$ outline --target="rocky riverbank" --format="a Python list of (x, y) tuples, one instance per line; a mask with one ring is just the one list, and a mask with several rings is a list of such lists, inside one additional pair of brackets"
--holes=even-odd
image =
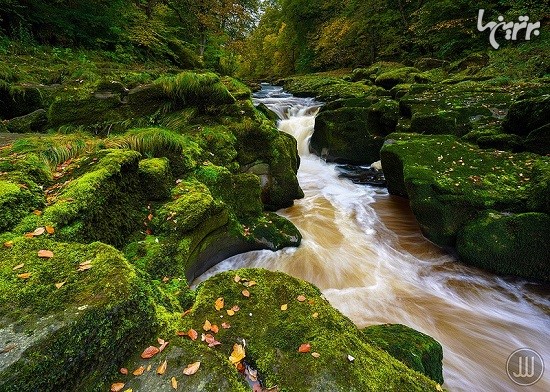
[(286, 89), (294, 93), (314, 96), (327, 102), (320, 111), (311, 142), (311, 149), (328, 160), (361, 165), (381, 160), (390, 193), (409, 198), (412, 209), (425, 236), (438, 245), (456, 253), (463, 262), (501, 274), (546, 281), (550, 281), (550, 247), (547, 240), (550, 233), (550, 222), (548, 202), (550, 170), (548, 130), (550, 126), (550, 85), (547, 77), (527, 81), (493, 76), (487, 58), (473, 55), (453, 64), (423, 60), (411, 67), (396, 63), (380, 63), (348, 73), (299, 76), (283, 80)]

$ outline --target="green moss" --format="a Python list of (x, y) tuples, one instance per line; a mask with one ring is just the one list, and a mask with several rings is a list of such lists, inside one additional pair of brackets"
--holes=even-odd
[(216, 127), (204, 127), (198, 135), (199, 140), (198, 143), (205, 152), (204, 157), (204, 161), (209, 161), (217, 165), (230, 167), (232, 163), (236, 160), (238, 154), (235, 147), (237, 140), (227, 127), (221, 126)]
[(5, 231), (10, 230), (16, 226), (22, 218), (34, 210), (41, 208), (43, 205), (43, 200), (35, 195), (23, 186), (8, 181), (0, 180), (0, 231)]
[(359, 83), (349, 82), (339, 77), (329, 76), (322, 74), (314, 74), (310, 75), (297, 76), (285, 79), (284, 86), (286, 90), (297, 96), (314, 97), (322, 101), (333, 101), (337, 99), (354, 98), (361, 97), (367, 95), (377, 95), (379, 88)]
[[(106, 376), (116, 370), (121, 360), (141, 346), (153, 335), (156, 328), (155, 313), (150, 291), (138, 277), (123, 256), (111, 247), (98, 243), (88, 245), (64, 244), (45, 239), (21, 239), (14, 240), (14, 247), (0, 249), (0, 298), (2, 335), (14, 339), (18, 346), (10, 362), (4, 362), (0, 370), (0, 389), (8, 391), (57, 390), (100, 390), (107, 387)], [(38, 258), (37, 253), (41, 248), (51, 250), (55, 256), (49, 259)], [(79, 265), (90, 261), (91, 269), (78, 271)], [(18, 278), (17, 273), (31, 273), (28, 279)], [(23, 262), (25, 267), (15, 271), (11, 268)], [(65, 283), (57, 289), (55, 283)]]
[(362, 331), (368, 342), (379, 347), (411, 368), (427, 376), (440, 384), (443, 384), (442, 364), (443, 354), (443, 350), (441, 344), (431, 337), (406, 326), (398, 324), (384, 324), (366, 327)]
[[(183, 318), (179, 330), (186, 331), (191, 328), (201, 332), (205, 320), (209, 320), (214, 324), (229, 323), (232, 328), (219, 330), (215, 337), (222, 344), (209, 349), (199, 340), (192, 342), (186, 338), (174, 344), (181, 347), (198, 346), (216, 356), (228, 358), (235, 343), (246, 341), (246, 361), (257, 370), (263, 385), (268, 388), (278, 386), (279, 391), (356, 391), (375, 390), (423, 391), (436, 389), (435, 383), (419, 373), (412, 371), (383, 351), (368, 344), (351, 321), (332, 308), (314, 286), (281, 273), (262, 270), (238, 270), (217, 275), (200, 285), (197, 291), (197, 298), (190, 314)], [(298, 349), (302, 343), (310, 343), (312, 352), (318, 352), (321, 357), (315, 358), (308, 353), (299, 353)], [(225, 309), (215, 311), (214, 304), (218, 297), (224, 297)], [(237, 304), (241, 309), (233, 316), (228, 316), (225, 310)], [(199, 372), (194, 376), (200, 379), (209, 377), (207, 372)], [(190, 359), (184, 352), (178, 350), (183, 362)], [(245, 288), (251, 293), (249, 298), (244, 297), (241, 292)], [(306, 297), (305, 303), (297, 300), (299, 294)], [(239, 283), (234, 282), (235, 274), (242, 278)], [(288, 304), (288, 310), (282, 311), (281, 304)], [(353, 362), (348, 361), (348, 354), (355, 358)], [(246, 287), (251, 280), (257, 284)], [(213, 366), (207, 361), (205, 366)]]
[(548, 124), (550, 121), (548, 114), (550, 110), (550, 95), (547, 94), (539, 97), (522, 99), (517, 101), (511, 106), (509, 111), (503, 124), (503, 130), (508, 133), (512, 133), (522, 136), (526, 136), (532, 131), (543, 126)]
[(143, 185), (143, 190), (146, 196), (150, 200), (167, 200), (170, 196), (170, 191), (174, 183), (174, 181), (169, 162), (167, 158), (151, 158), (142, 160), (139, 163), (139, 170), (140, 180)]
[(459, 234), (457, 244), (457, 250), (461, 260), (469, 264), (501, 274), (550, 281), (550, 246), (548, 242), (550, 235), (550, 216), (543, 213), (503, 214), (494, 211), (487, 211), (476, 220), (469, 223)]
[(375, 80), (375, 84), (380, 86), (388, 90), (397, 85), (405, 83), (410, 83), (414, 81), (414, 76), (420, 72), (419, 70), (413, 67), (402, 67), (404, 68), (399, 68), (382, 73), (377, 76)]

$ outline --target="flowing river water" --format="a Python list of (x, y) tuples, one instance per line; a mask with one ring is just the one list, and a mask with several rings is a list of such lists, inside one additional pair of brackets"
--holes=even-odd
[(293, 222), (304, 236), (301, 246), (276, 252), (266, 251), (250, 252), (227, 259), (201, 276), (195, 284), (221, 271), (252, 267), (278, 270), (308, 281), (319, 287), (331, 304), (352, 320), (359, 328), (382, 323), (401, 323), (432, 336), (442, 344), (444, 352), (444, 387), (451, 391), (550, 391), (550, 370), (546, 369), (539, 382), (527, 387), (518, 386), (508, 377), (506, 367), (508, 356), (518, 348), (534, 349), (544, 359), (547, 369), (550, 363), (550, 287), (529, 282), (506, 279), (463, 265), (423, 238), (405, 199), (389, 195), (385, 189), (353, 184), (350, 180), (340, 179), (334, 166), (309, 153), (308, 143), (313, 130), (318, 103), (311, 99), (296, 98), (275, 87), (265, 86), (256, 96), (256, 101), (263, 103), (280, 116), (279, 129), (297, 138), (301, 161), (298, 178), (306, 197), (296, 201), (294, 206), (278, 212)]

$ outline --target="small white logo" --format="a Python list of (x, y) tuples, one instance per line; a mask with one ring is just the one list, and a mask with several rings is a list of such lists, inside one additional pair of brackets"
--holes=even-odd
[(532, 35), (538, 36), (540, 33), (540, 28), (541, 24), (540, 21), (533, 23), (528, 22), (530, 17), (526, 16), (518, 16), (518, 22), (504, 22), (504, 16), (498, 16), (498, 23), (493, 21), (488, 22), (484, 25), (483, 23), (484, 9), (480, 9), (478, 13), (477, 26), (478, 31), (482, 32), (488, 29), (490, 30), (489, 41), (491, 45), (494, 49), (498, 49), (500, 46), (496, 39), (496, 33), (499, 28), (506, 32), (505, 39), (515, 41), (518, 39), (518, 33), (525, 29), (525, 40), (529, 41)]
[(518, 385), (525, 386), (533, 385), (540, 380), (544, 372), (544, 363), (541, 355), (534, 350), (528, 348), (524, 348), (514, 351), (508, 358), (506, 368), (509, 378)]

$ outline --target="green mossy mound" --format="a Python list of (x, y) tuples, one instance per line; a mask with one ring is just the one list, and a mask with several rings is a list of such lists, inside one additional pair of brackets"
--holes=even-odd
[(508, 133), (516, 134), (522, 136), (527, 136), (532, 131), (543, 126), (550, 124), (550, 95), (546, 94), (538, 97), (528, 97), (524, 99), (520, 99), (512, 105), (503, 123), (503, 130)]
[[(152, 364), (154, 368), (163, 361), (167, 359), (167, 372), (162, 377), (151, 372), (139, 377), (118, 375), (113, 380), (125, 382), (127, 387), (159, 391), (169, 387), (171, 377), (176, 377), (181, 388), (191, 390), (218, 391), (217, 381), (234, 391), (247, 390), (242, 377), (228, 360), (235, 343), (241, 344), (245, 342), (246, 361), (252, 368), (257, 370), (259, 379), (266, 388), (276, 387), (280, 391), (422, 391), (437, 390), (437, 384), (423, 375), (410, 369), (382, 350), (366, 342), (364, 335), (346, 317), (330, 306), (317, 288), (310, 284), (281, 273), (255, 269), (245, 269), (222, 273), (202, 283), (197, 289), (196, 301), (190, 311), (177, 325), (177, 330), (167, 331), (170, 343), (165, 352), (151, 360), (135, 360), (125, 365), (130, 369)], [(195, 361), (202, 361), (197, 373), (189, 377), (181, 376), (182, 368)], [(222, 344), (209, 348), (206, 342), (201, 342), (200, 333), (211, 334)], [(199, 338), (194, 342), (186, 336), (180, 337), (172, 336), (177, 331), (188, 332), (191, 328), (199, 332)], [(204, 331), (203, 326), (207, 320), (219, 327), (219, 332)], [(298, 348), (308, 342), (312, 348), (310, 353), (299, 353)], [(217, 311), (214, 305), (218, 298), (224, 298), (224, 308)], [(240, 307), (232, 317), (226, 311), (234, 306)], [(251, 296), (246, 297), (241, 293), (247, 289)], [(226, 329), (221, 326), (225, 322), (231, 326)], [(311, 356), (312, 351), (318, 353), (318, 358)], [(298, 300), (299, 296), (305, 296), (303, 303)], [(239, 283), (234, 280), (236, 275), (240, 277)], [(288, 310), (280, 310), (285, 303)]]
[(153, 200), (157, 201), (166, 200), (170, 197), (170, 192), (174, 182), (168, 158), (150, 158), (148, 159), (144, 159), (139, 162), (139, 170), (140, 182), (144, 188), (145, 196), (148, 200)]
[(0, 231), (7, 231), (13, 228), (26, 216), (34, 210), (41, 208), (43, 204), (43, 200), (21, 185), (13, 183), (8, 181), (0, 180)]
[(550, 237), (550, 218), (549, 214), (539, 213), (505, 214), (493, 211), (487, 211), (475, 220), (467, 224), (459, 233), (456, 247), (459, 256), (465, 263), (502, 274), (518, 276), (546, 281), (550, 281), (550, 247), (547, 242)]
[(10, 85), (2, 80), (0, 80), (0, 119), (9, 119), (26, 115), (41, 108), (42, 106), (42, 95), (37, 87)]
[[(407, 134), (391, 134), (381, 152), (382, 164), (390, 193), (408, 197), (413, 211), (425, 236), (439, 246), (455, 248), (458, 234), (461, 230), (488, 210), (494, 210), (503, 213), (548, 212), (547, 194), (549, 181), (550, 163), (549, 158), (529, 153), (516, 154), (497, 150), (481, 150), (472, 145), (462, 142), (451, 136), (442, 136)], [(500, 257), (496, 248), (485, 248), (486, 255), (484, 259)], [(516, 258), (518, 276), (534, 277), (519, 267), (521, 260)], [(503, 262), (501, 273), (509, 274), (511, 269)], [(465, 261), (472, 261), (476, 257), (472, 250)], [(485, 235), (488, 239), (491, 234), (488, 226)], [(545, 248), (547, 253), (549, 244), (540, 244)], [(542, 274), (538, 279), (546, 279), (547, 275)], [(498, 262), (491, 270), (497, 271)], [(527, 221), (532, 215), (526, 215)], [(477, 233), (478, 238), (482, 235)]]
[(443, 384), (442, 364), (443, 354), (443, 350), (441, 344), (431, 337), (406, 326), (399, 324), (384, 324), (366, 327), (362, 331), (368, 342), (386, 351), (391, 355), (402, 362), (409, 367), (427, 376), (440, 384)]
[(35, 133), (44, 131), (47, 125), (47, 120), (46, 111), (43, 109), (38, 109), (23, 116), (13, 118), (6, 122), (6, 130), (12, 133)]
[[(44, 238), (14, 238), (11, 247), (0, 247), (0, 325), (3, 346), (14, 345), (13, 350), (3, 354), (0, 360), (0, 390), (5, 391), (37, 391), (106, 390), (106, 376), (116, 370), (119, 363), (151, 337), (158, 326), (152, 294), (121, 254), (111, 247), (100, 243), (93, 243), (89, 245), (66, 244)], [(53, 258), (38, 258), (38, 250), (49, 250), (53, 252)], [(89, 265), (89, 269), (84, 270), (81, 265)], [(21, 268), (13, 270), (16, 266), (22, 264)]]
[(313, 74), (309, 75), (299, 76), (284, 79), (284, 89), (297, 96), (308, 97), (314, 97), (321, 101), (333, 101), (337, 99), (357, 98), (367, 95), (384, 95), (384, 90), (379, 87), (373, 86), (369, 86), (359, 82), (348, 82), (341, 77), (333, 76), (329, 74)]
[(392, 70), (379, 74), (374, 81), (376, 85), (380, 86), (387, 90), (389, 90), (395, 86), (399, 84), (410, 83), (414, 81), (414, 75), (420, 72), (417, 68), (411, 67), (404, 67)]

